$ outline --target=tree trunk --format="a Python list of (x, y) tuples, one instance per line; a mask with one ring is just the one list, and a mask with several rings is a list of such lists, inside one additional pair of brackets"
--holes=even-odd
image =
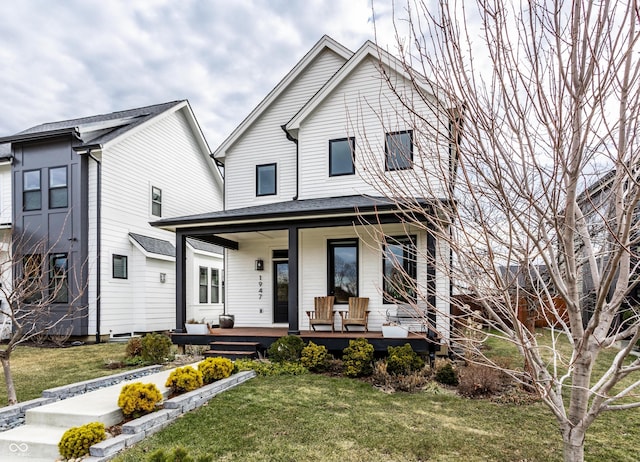
[(563, 458), (564, 462), (584, 462), (584, 446), (585, 432), (575, 427), (562, 432), (563, 440)]
[(9, 405), (17, 404), (18, 400), (17, 399), (16, 392), (12, 375), (10, 365), (10, 359), (6, 357), (1, 357), (0, 361), (2, 365), (5, 381)]

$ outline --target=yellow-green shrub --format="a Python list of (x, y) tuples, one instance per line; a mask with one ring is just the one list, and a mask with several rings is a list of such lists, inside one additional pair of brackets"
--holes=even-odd
[(169, 376), (164, 386), (171, 388), (176, 393), (188, 392), (197, 389), (203, 385), (203, 377), (202, 373), (191, 366), (183, 366), (185, 367), (176, 368)]
[(301, 358), (301, 364), (305, 367), (312, 371), (321, 371), (325, 370), (329, 359), (329, 354), (327, 348), (323, 345), (318, 345), (309, 340), (309, 344), (302, 349)]
[(217, 357), (213, 358), (207, 358), (198, 364), (198, 369), (202, 374), (204, 383), (209, 383), (229, 377), (233, 372), (234, 366), (231, 360), (221, 357)]
[(374, 348), (364, 337), (348, 341), (350, 345), (343, 350), (343, 360), (345, 368), (344, 375), (351, 377), (358, 377), (371, 375), (373, 371)]
[(59, 452), (64, 459), (78, 458), (88, 454), (91, 446), (106, 439), (106, 433), (104, 424), (97, 422), (92, 422), (79, 427), (75, 427), (71, 428), (64, 433), (58, 445)]
[(122, 410), (124, 415), (128, 416), (132, 415), (137, 417), (144, 414), (149, 413), (155, 410), (157, 404), (164, 398), (155, 384), (151, 383), (144, 384), (140, 382), (136, 382), (123, 386), (118, 399), (118, 405)]

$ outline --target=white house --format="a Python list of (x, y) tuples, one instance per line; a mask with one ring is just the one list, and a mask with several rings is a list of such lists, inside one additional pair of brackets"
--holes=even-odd
[[(205, 239), (226, 248), (226, 312), (235, 316), (236, 327), (286, 327), (291, 334), (310, 329), (306, 311), (314, 309), (314, 296), (335, 295), (335, 311), (346, 310), (349, 296), (369, 297), (369, 331), (380, 331), (388, 312), (394, 312), (398, 303), (418, 304), (443, 337), (448, 335), (449, 289), (448, 275), (427, 260), (449, 261), (449, 248), (428, 231), (433, 205), (445, 196), (446, 180), (432, 188), (428, 198), (416, 182), (413, 168), (426, 165), (449, 171), (454, 155), (447, 139), (439, 144), (425, 138), (425, 119), (446, 132), (448, 120), (418, 97), (414, 104), (420, 120), (402, 105), (381, 75), (381, 69), (394, 81), (397, 90), (409, 94), (415, 90), (400, 61), (367, 41), (355, 54), (326, 35), (317, 43), (214, 152), (215, 160), (225, 165), (225, 210), (156, 221), (154, 226), (177, 232), (178, 261), (187, 238)], [(425, 226), (407, 225), (401, 205), (385, 197), (392, 195), (377, 175), (404, 183), (404, 192), (425, 216)], [(399, 266), (409, 277), (406, 295), (391, 294), (389, 280)], [(178, 286), (178, 324), (186, 317), (186, 298)], [(428, 100), (439, 101), (428, 84), (419, 89)], [(178, 268), (178, 285), (186, 286), (187, 280)], [(340, 316), (335, 315), (335, 328), (340, 329)]]
[[(167, 217), (222, 209), (223, 180), (219, 171), (210, 157), (210, 150), (188, 102), (176, 101), (167, 103), (72, 120), (42, 124), (11, 136), (0, 138), (0, 142), (10, 146), (5, 155), (6, 165), (0, 162), (0, 174), (4, 180), (7, 169), (14, 180), (8, 184), (3, 181), (0, 201), (2, 208), (1, 226), (11, 228), (14, 236), (35, 236), (39, 242), (47, 242), (45, 255), (38, 255), (39, 269), (52, 284), (65, 286), (53, 306), (54, 315), (66, 312), (70, 303), (76, 303), (82, 313), (69, 322), (75, 336), (102, 336), (175, 329), (175, 234), (150, 226), (148, 222)], [(193, 265), (190, 277), (197, 278), (201, 267), (205, 267), (208, 289), (205, 300), (192, 306), (194, 316), (215, 318), (222, 309), (222, 297), (212, 294), (211, 274), (222, 275), (222, 254), (219, 248), (192, 240), (189, 250)], [(9, 210), (4, 206), (11, 196), (12, 188), (14, 201)]]

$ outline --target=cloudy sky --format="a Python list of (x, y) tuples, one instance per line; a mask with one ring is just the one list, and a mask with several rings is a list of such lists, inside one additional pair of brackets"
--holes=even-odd
[[(212, 150), (224, 140), (235, 127), (325, 33), (355, 51), (366, 39), (375, 40), (370, 0), (59, 0), (0, 1), (0, 136), (6, 136), (41, 123), (99, 114), (180, 99), (189, 99)], [(375, 0), (376, 27), (379, 43), (393, 51), (393, 30), (391, 16), (391, 0)]]

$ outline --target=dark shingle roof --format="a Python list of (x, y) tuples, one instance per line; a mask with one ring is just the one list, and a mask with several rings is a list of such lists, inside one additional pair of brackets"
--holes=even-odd
[(188, 244), (192, 246), (194, 249), (218, 254), (223, 254), (223, 248), (220, 246), (202, 241), (197, 239), (191, 238), (187, 238)]
[(174, 101), (165, 103), (111, 113), (61, 121), (45, 123), (27, 129), (14, 135), (0, 138), (0, 142), (32, 138), (49, 133), (68, 130), (70, 132), (76, 129), (83, 145), (101, 145), (121, 135), (131, 129), (175, 106), (185, 101)]
[(164, 240), (134, 233), (129, 233), (129, 236), (137, 242), (146, 252), (171, 257), (175, 257), (176, 253), (175, 246), (171, 242)]

